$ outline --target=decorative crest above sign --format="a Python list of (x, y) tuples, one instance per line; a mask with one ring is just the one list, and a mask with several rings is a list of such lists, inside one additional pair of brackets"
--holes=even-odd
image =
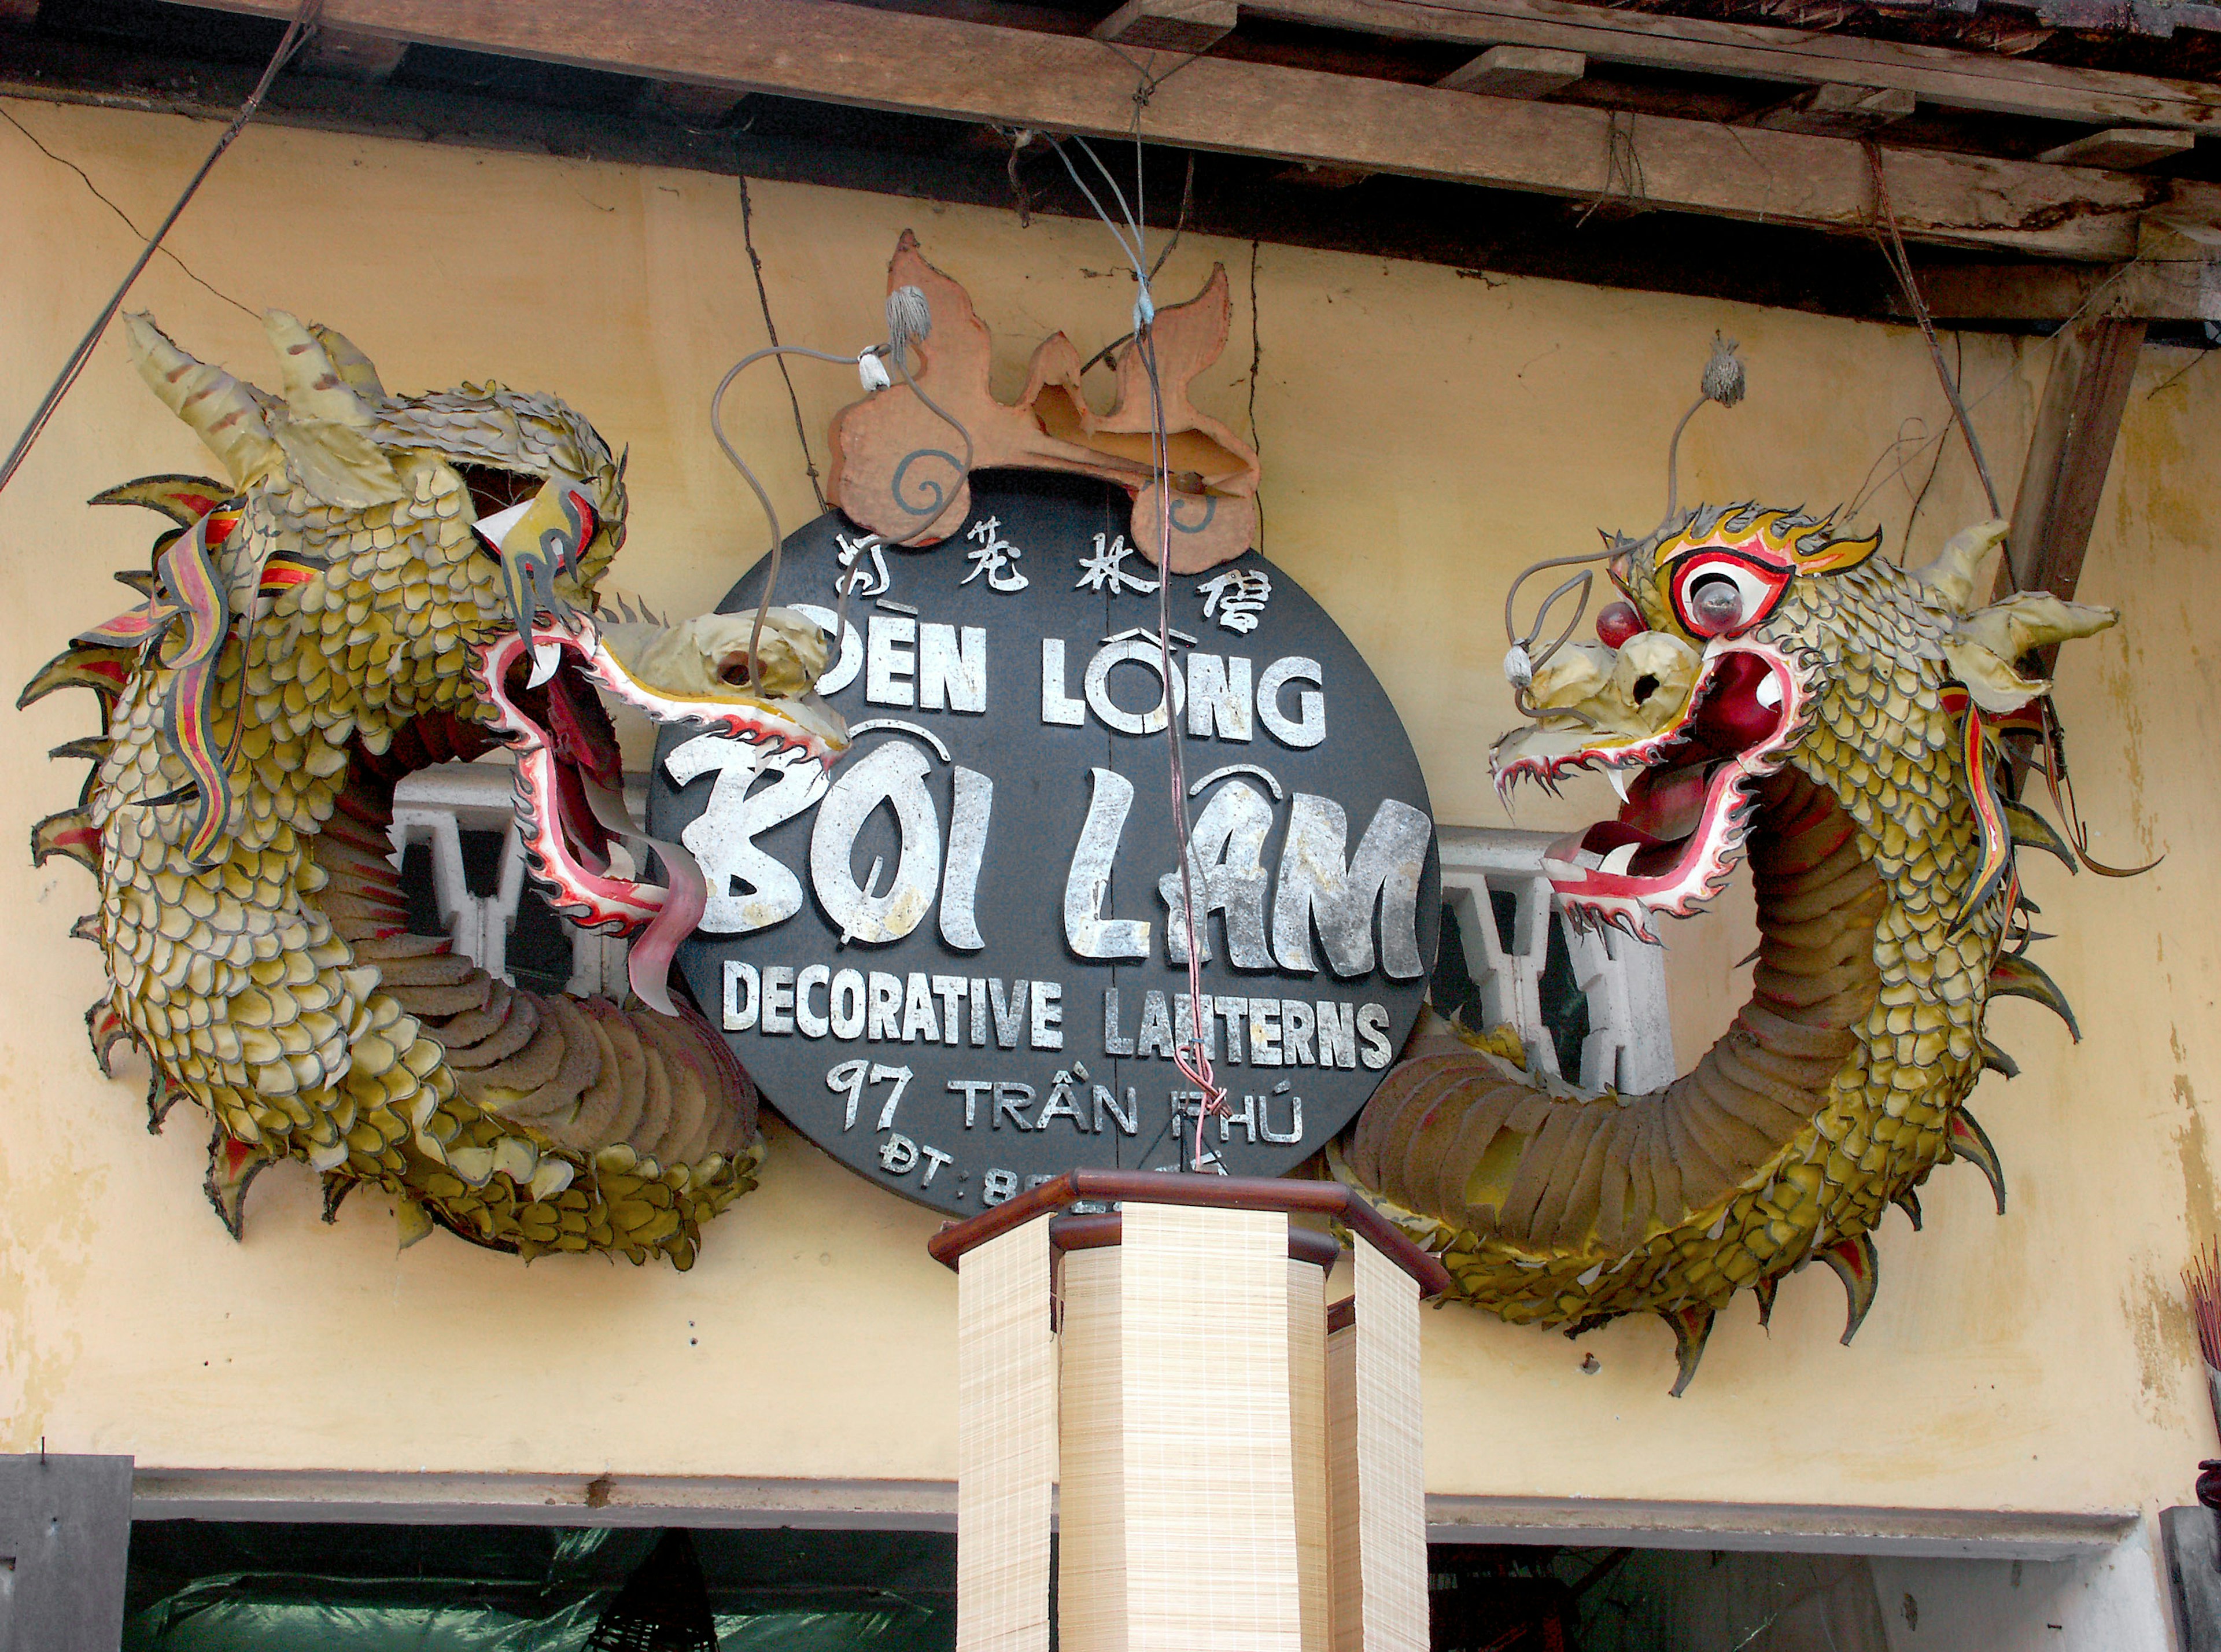
[[(1229, 305), (1226, 272), (1218, 266), (1195, 299), (1157, 310), (1149, 330), (1171, 473), (1170, 511), (1161, 511), (1153, 457), (1153, 397), (1142, 352), (1129, 346), (1116, 355), (1117, 396), (1108, 414), (1094, 414), (1081, 388), (1082, 358), (1061, 331), (1036, 348), (1017, 404), (998, 401), (989, 385), (992, 340), (964, 288), (925, 261), (914, 236), (905, 230), (889, 267), (890, 291), (912, 286), (924, 295), (932, 316), (930, 333), (908, 341), (923, 364), (910, 379), (849, 406), (834, 420), (830, 497), (848, 516), (887, 542), (917, 547), (938, 543), (981, 517), (971, 504), (970, 477), (1006, 466), (1097, 476), (1135, 496), (1130, 523), (1119, 527), (1149, 562), (1158, 561), (1160, 518), (1170, 519), (1174, 572), (1198, 573), (1238, 556), (1255, 542), (1259, 456), (1229, 428), (1192, 405), (1188, 385), (1217, 359), (1227, 340)], [(951, 450), (954, 421), (969, 436), (969, 465)]]

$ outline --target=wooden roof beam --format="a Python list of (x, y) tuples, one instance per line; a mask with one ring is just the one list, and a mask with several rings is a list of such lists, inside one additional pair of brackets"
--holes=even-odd
[(2176, 226), (2155, 216), (2141, 225), (2136, 259), (2114, 266), (2047, 264), (1930, 266), (1919, 272), (1924, 299), (1934, 317), (1949, 321), (2045, 322), (2079, 317), (2221, 322), (2221, 234), (2206, 226)]
[(2037, 159), (2046, 163), (2093, 166), (2112, 170), (2132, 170), (2180, 154), (2194, 147), (2195, 135), (2183, 130), (2146, 128), (2115, 128), (2092, 134), (2042, 153)]
[(1411, 40), (1479, 46), (1511, 44), (1580, 52), (1592, 60), (1807, 85), (1835, 84), (1895, 90), (1943, 106), (2110, 126), (2158, 126), (2221, 134), (2221, 86), (1847, 35), (1619, 9), (1557, 0), (1243, 0), (1245, 11), (1277, 19)]
[(1861, 140), (1913, 113), (1918, 103), (1913, 94), (1902, 89), (1830, 83), (1807, 90), (1787, 102), (1754, 116), (1750, 123), (1769, 129)]
[(1128, 0), (1090, 32), (1095, 39), (1131, 49), (1196, 53), (1204, 52), (1234, 30), (1239, 20), (1236, 0)]
[(1581, 53), (1555, 49), (1506, 45), (1492, 47), (1438, 82), (1442, 87), (1486, 96), (1517, 98), (1534, 98), (1548, 95), (1585, 78), (1587, 60)]
[[(1276, 65), (1162, 54), (1142, 60), (1161, 76), (1140, 116), (1141, 136), (1170, 146), (1594, 199), (1616, 175), (1639, 178), (1642, 206), (1833, 230), (1864, 231), (1873, 217), (1874, 186), (1865, 147), (1849, 141), (1534, 101), (1517, 101)], [(326, 0), (327, 26), (674, 81), (990, 123), (1124, 140), (1134, 132), (1136, 67), (1100, 41), (818, 0), (666, 0), (649, 7), (617, 0)], [(2221, 188), (2191, 181), (1928, 151), (1893, 150), (1883, 156), (1889, 194), (1901, 233), (1913, 240), (2086, 261), (2125, 260), (2135, 254), (2139, 219), (2161, 209), (2189, 221), (2221, 224)], [(265, 16), (290, 16), (291, 0), (223, 0), (222, 9)], [(1609, 159), (1631, 144), (1639, 167), (1612, 169)]]

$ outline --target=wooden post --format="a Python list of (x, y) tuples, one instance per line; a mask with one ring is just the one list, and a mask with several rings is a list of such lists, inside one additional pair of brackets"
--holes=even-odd
[[(2047, 591), (2065, 599), (2074, 593), (2147, 324), (2144, 321), (2105, 316), (2062, 328), (2037, 416), (2012, 515), (2006, 562), (1999, 566), (1997, 591)], [(2047, 673), (2057, 652), (2055, 646), (2040, 652)]]

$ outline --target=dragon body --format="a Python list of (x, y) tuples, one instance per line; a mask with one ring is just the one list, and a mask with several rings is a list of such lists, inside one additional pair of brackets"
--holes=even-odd
[(1761, 936), (1752, 998), (1690, 1072), (1652, 1094), (1585, 1093), (1525, 1073), (1516, 1038), (1477, 1037), (1438, 1023), (1416, 1040), (1361, 1117), (1341, 1166), (1445, 1260), (1463, 1297), (1512, 1321), (1581, 1329), (1631, 1311), (1662, 1315), (1679, 1337), (1682, 1392), (1718, 1309), (1746, 1286), (1767, 1314), (1781, 1276), (1817, 1259), (1835, 1268), (1850, 1292), (1849, 1340), (1875, 1292), (1874, 1229), (1893, 1203), (1918, 1221), (1917, 1189), (1937, 1163), (1966, 1158), (1983, 1167), (2005, 1202), (1994, 1154), (1964, 1105), (1984, 1067), (2011, 1068), (1984, 1036), (1985, 1006), (2003, 992), (2065, 1004), (2025, 957), (2015, 842), (2066, 851), (2059, 836), (2003, 790), (2000, 743), (2049, 688), (2018, 668), (2034, 649), (2112, 624), (2112, 612), (2029, 593), (1983, 607), (1972, 600), (1977, 566), (2004, 534), (1997, 523), (1958, 535), (1930, 567), (1908, 572), (1811, 517), (1747, 506), (1691, 512), (1644, 542), (1619, 541), (1610, 573), (1636, 610), (1616, 622), (1617, 645), (1571, 644), (1532, 673), (1533, 723), (1501, 741), (1494, 757), (1498, 791), (1586, 770), (1608, 773), (1626, 800), (1617, 817), (1561, 841), (1550, 852), (1552, 881), (1568, 919), (1655, 940), (1652, 916), (1695, 913), (1749, 860)]
[[(96, 761), (78, 807), (40, 823), (34, 855), (72, 854), (97, 877), (100, 905), (77, 929), (102, 948), (111, 986), (87, 1018), (103, 1068), (119, 1045), (137, 1045), (151, 1061), (150, 1128), (187, 1098), (214, 1119), (207, 1191), (236, 1236), (247, 1183), (267, 1163), (299, 1158), (324, 1174), (328, 1215), (352, 1186), (371, 1182), (396, 1197), (406, 1238), (441, 1224), (477, 1242), (522, 1253), (596, 1250), (691, 1263), (701, 1223), (750, 1186), (760, 1155), (754, 1089), (703, 1017), (666, 995), (669, 953), (701, 910), (700, 877), (681, 849), (649, 842), (623, 812), (618, 753), (600, 695), (660, 718), (823, 757), (846, 743), (838, 719), (807, 691), (823, 660), (815, 629), (775, 610), (754, 655), (746, 619), (713, 616), (672, 627), (596, 606), (596, 586), (625, 535), (623, 466), (582, 416), (557, 399), (491, 385), (396, 397), (342, 336), (273, 311), (266, 322), (285, 375), (281, 397), (193, 360), (142, 317), (128, 318), (131, 351), (151, 385), (225, 463), (229, 478), (152, 477), (100, 497), (166, 514), (152, 572), (119, 575), (143, 596), (135, 608), (73, 641), (25, 690), (24, 702), (65, 685), (91, 687), (103, 704), (103, 734), (59, 752)], [(581, 924), (634, 935), (635, 1003), (529, 992), (490, 975), (441, 938), (410, 934), (388, 834), (396, 782), (427, 764), (478, 756), (500, 742), (515, 749), (516, 813), (529, 863), (557, 910)]]

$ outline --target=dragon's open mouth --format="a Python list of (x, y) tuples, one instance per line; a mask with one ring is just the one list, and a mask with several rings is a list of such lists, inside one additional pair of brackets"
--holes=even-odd
[[(1560, 839), (1546, 854), (1544, 864), (1567, 912), (1576, 920), (1610, 923), (1644, 940), (1656, 941), (1649, 915), (1691, 916), (1721, 891), (1736, 861), (1756, 808), (1755, 782), (1778, 769), (1801, 728), (1808, 693), (1790, 659), (1761, 642), (1715, 643), (1705, 654), (1683, 707), (1651, 733), (1631, 738), (1546, 712), (1541, 722), (1510, 737), (1498, 753), (1497, 785), (1503, 794), (1521, 779), (1549, 785), (1569, 772), (1605, 772), (1624, 800), (1617, 817)], [(1649, 679), (1636, 679), (1637, 704), (1663, 689)]]
[(635, 937), (629, 959), (632, 987), (644, 1003), (671, 1014), (666, 977), (676, 947), (696, 928), (708, 893), (700, 869), (683, 847), (650, 837), (624, 804), (620, 749), (600, 694), (641, 710), (658, 723), (675, 723), (750, 743), (770, 742), (825, 761), (848, 744), (841, 720), (810, 692), (750, 692), (735, 653), (732, 616), (716, 616), (670, 628), (637, 621), (613, 623), (575, 614), (536, 628), (530, 640), (510, 631), (485, 647), (474, 666), (498, 735), (516, 754), (515, 810), (529, 863), (560, 915), (580, 926)]

